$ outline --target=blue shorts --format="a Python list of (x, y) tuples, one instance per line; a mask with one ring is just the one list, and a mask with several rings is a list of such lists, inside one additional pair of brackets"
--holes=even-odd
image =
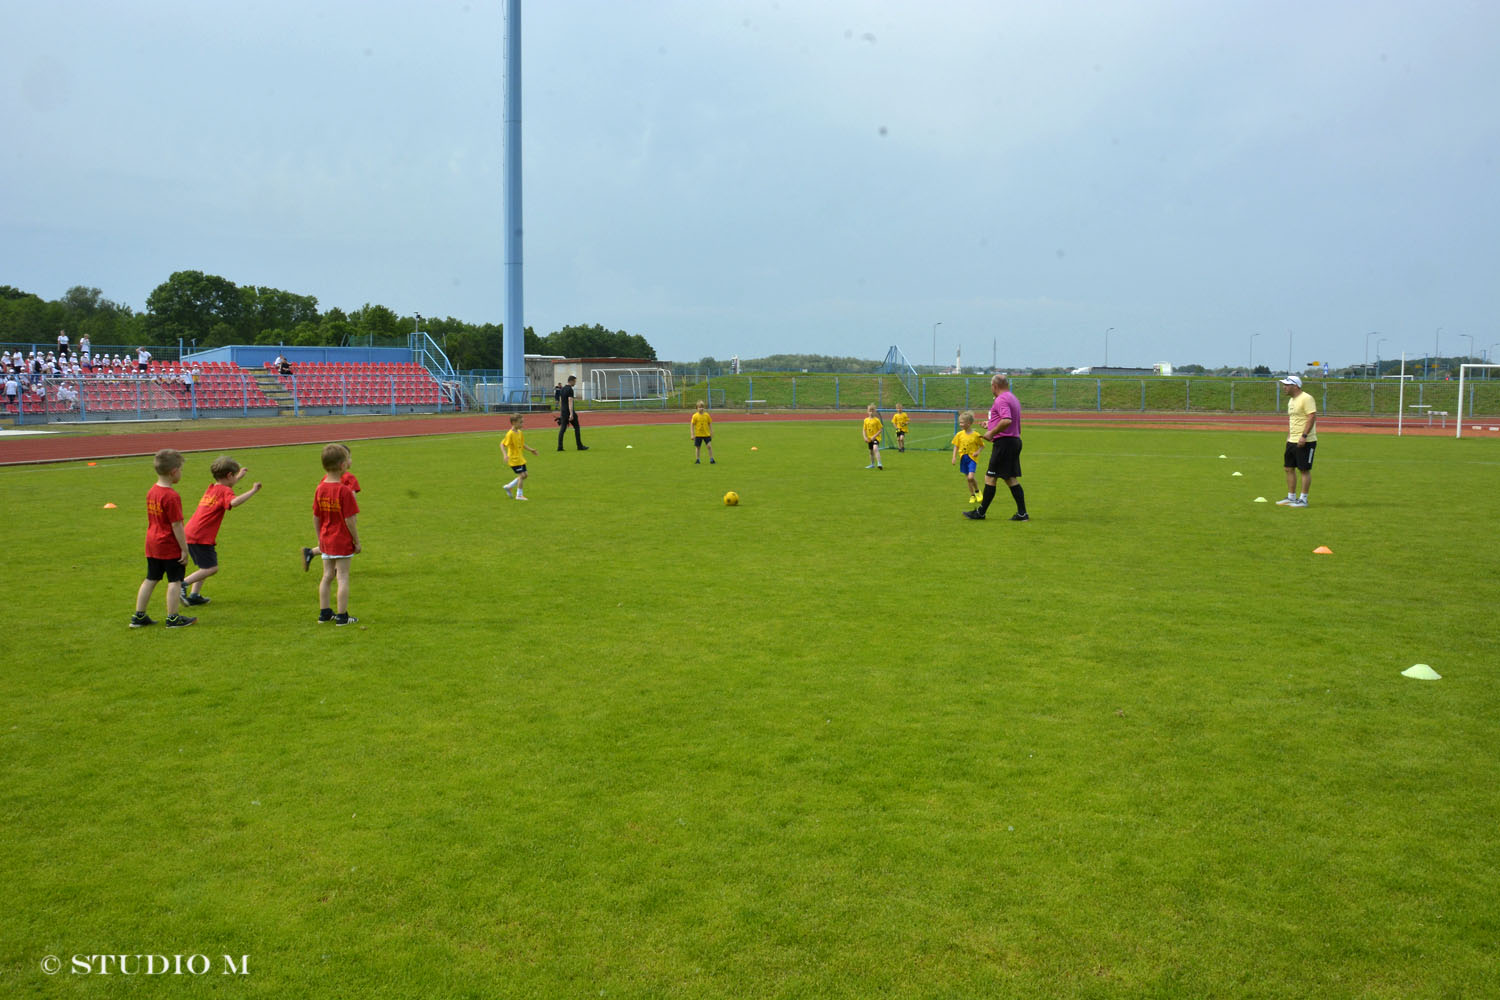
[(977, 463), (973, 457), (966, 454), (960, 456), (959, 467), (960, 472), (967, 476), (977, 471)]

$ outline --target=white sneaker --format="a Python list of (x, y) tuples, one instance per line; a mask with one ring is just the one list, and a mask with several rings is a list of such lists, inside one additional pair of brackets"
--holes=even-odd
[(1294, 498), (1287, 497), (1280, 499), (1276, 502), (1277, 505), (1286, 506), (1293, 506), (1296, 502)]
[(1307, 498), (1300, 498), (1289, 503), (1288, 506), (1299, 508), (1305, 508), (1309, 506)]
[(508, 498), (513, 498), (512, 488), (508, 486), (502, 487)]
[(515, 500), (520, 501), (526, 501), (530, 499), (523, 495), (515, 495)]

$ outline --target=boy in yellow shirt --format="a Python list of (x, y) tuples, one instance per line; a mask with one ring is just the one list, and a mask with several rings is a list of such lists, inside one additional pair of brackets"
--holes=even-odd
[(880, 456), (879, 444), (884, 424), (878, 416), (876, 404), (872, 402), (867, 407), (867, 414), (862, 423), (862, 434), (870, 454), (871, 462), (866, 468), (883, 469)]
[(690, 419), (690, 434), (695, 446), (695, 464), (701, 464), (702, 445), (708, 445), (710, 464), (715, 464), (712, 446), (712, 417), (706, 410), (706, 402), (699, 400), (696, 405), (696, 410)]
[(952, 439), (953, 450), (950, 464), (957, 464), (966, 477), (969, 494), (969, 503), (980, 503), (980, 492), (975, 476), (977, 468), (977, 457), (984, 445), (983, 436), (973, 430), (974, 416), (973, 411), (966, 411), (959, 416), (960, 429)]
[(526, 445), (522, 428), (523, 416), (517, 412), (509, 416), (511, 427), (502, 439), (501, 446), (506, 458), (507, 463), (516, 474), (512, 481), (503, 487), (508, 497), (514, 496), (514, 500), (528, 500), (523, 491), (524, 483), (528, 476), (524, 453), (539, 454), (536, 450)]
[(892, 424), (895, 431), (898, 445), (898, 452), (905, 452), (904, 446), (906, 433), (909, 426), (909, 416), (899, 402), (895, 407), (895, 412), (892, 418)]

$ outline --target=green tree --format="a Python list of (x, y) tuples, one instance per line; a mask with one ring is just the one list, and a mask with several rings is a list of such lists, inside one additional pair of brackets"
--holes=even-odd
[(319, 317), (316, 297), (296, 294), (275, 288), (246, 286), (240, 289), (246, 327), (246, 339), (259, 343), (261, 332), (270, 329), (285, 331), (292, 330), (305, 323), (317, 324)]
[(235, 284), (227, 279), (197, 271), (180, 271), (174, 273), (148, 296), (146, 329), (153, 344), (170, 344), (180, 340), (196, 340), (199, 348), (226, 345), (234, 342), (244, 320), (244, 303)]

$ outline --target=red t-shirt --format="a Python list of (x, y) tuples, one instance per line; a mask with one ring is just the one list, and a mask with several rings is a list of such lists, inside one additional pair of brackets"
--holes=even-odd
[(164, 560), (180, 560), (183, 554), (171, 526), (183, 520), (181, 498), (174, 488), (157, 484), (148, 491), (146, 504), (148, 517), (145, 551), (146, 557)]
[(356, 515), (359, 510), (353, 491), (342, 482), (330, 483), (322, 480), (315, 491), (313, 512), (318, 524), (319, 548), (324, 555), (339, 556), (354, 554), (353, 539), (346, 522), (347, 518)]
[(184, 529), (188, 544), (201, 545), (214, 545), (224, 516), (230, 509), (235, 496), (233, 488), (216, 482), (209, 486), (200, 500), (197, 508)]
[(352, 472), (347, 471), (341, 475), (341, 484), (346, 486), (356, 493), (360, 493), (360, 486), (358, 481)]

